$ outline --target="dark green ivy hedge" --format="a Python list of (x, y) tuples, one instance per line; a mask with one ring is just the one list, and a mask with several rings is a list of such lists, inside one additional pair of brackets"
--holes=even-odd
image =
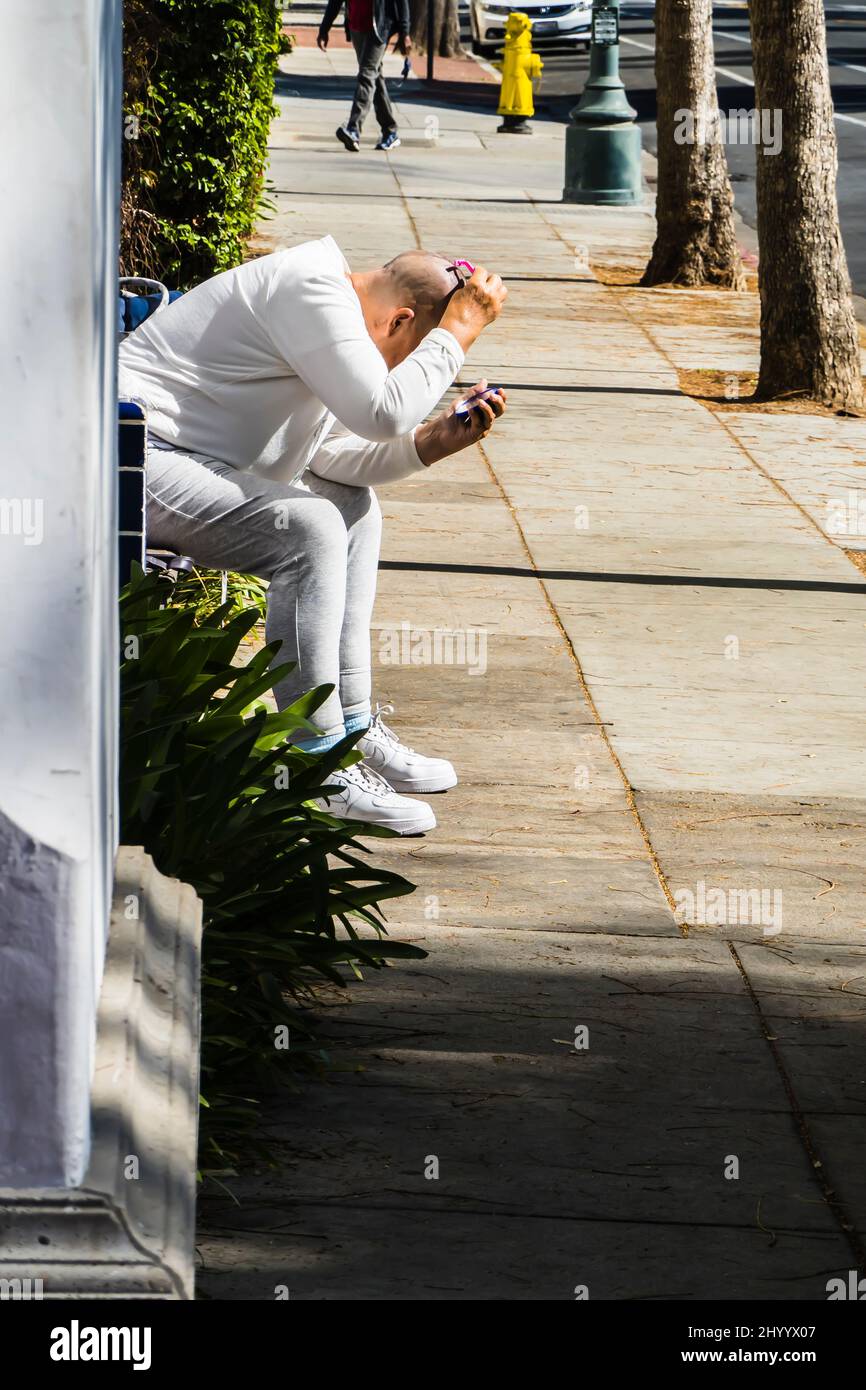
[(273, 0), (124, 0), (124, 124), (121, 223), (121, 273), (147, 275), (181, 288), (238, 263), (262, 201), (269, 124), (274, 113), (273, 93), (276, 58), (289, 44), (281, 32), (280, 6)]

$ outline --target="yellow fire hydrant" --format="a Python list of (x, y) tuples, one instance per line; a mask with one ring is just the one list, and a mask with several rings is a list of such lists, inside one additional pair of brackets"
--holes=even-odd
[(504, 118), (497, 131), (511, 133), (532, 133), (528, 118), (534, 114), (533, 81), (540, 78), (543, 64), (539, 56), (532, 52), (531, 43), (532, 22), (527, 14), (513, 11), (508, 17), (505, 29), (505, 45), (503, 61), (494, 64), (502, 70), (502, 82), (498, 113)]

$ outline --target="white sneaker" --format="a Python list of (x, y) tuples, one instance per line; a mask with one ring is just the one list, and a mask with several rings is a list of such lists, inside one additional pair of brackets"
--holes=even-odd
[(337, 769), (329, 775), (329, 781), (339, 785), (341, 789), (327, 797), (316, 798), (315, 803), (319, 808), (339, 818), (387, 827), (403, 835), (421, 834), (436, 827), (436, 819), (431, 807), (426, 803), (398, 795), (387, 781), (364, 763), (358, 763), (346, 769)]
[(381, 775), (395, 791), (402, 793), (431, 793), (444, 791), (455, 786), (458, 780), (452, 764), (445, 759), (425, 757), (402, 743), (382, 719), (382, 713), (393, 713), (393, 705), (377, 706), (370, 727), (356, 745), (364, 755), (366, 765)]

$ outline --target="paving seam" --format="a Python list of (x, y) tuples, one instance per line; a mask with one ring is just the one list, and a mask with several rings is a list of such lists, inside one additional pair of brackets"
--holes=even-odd
[[(510, 514), (522, 547), (532, 569), (549, 611), (574, 668), (583, 697), (612, 762), (623, 784), (627, 804), (640, 834), (661, 889), (676, 921), (677, 904), (664, 872), (637, 804), (635, 791), (615, 750), (587, 682), (580, 659), (561, 620), (546, 583), (541, 577), (533, 554), (513, 504), (495, 470), (483, 444), (477, 444), (490, 476)], [(688, 923), (676, 922), (682, 937), (689, 937)]]
[[(791, 1115), (812, 1173), (825, 1201), (854, 1256), (857, 1268), (866, 1267), (866, 1250), (853, 1223), (830, 1181), (825, 1164), (819, 1155), (805, 1116), (754, 987), (733, 941), (728, 941), (727, 945), (745, 988), (755, 1009), (762, 1034), (770, 1050), (788, 1100)], [(718, 413), (709, 411), (748, 460), (776, 489), (780, 494), (804, 516), (827, 544), (840, 551), (811, 517), (752, 455)], [(634, 315), (626, 304), (619, 303), (619, 307), (624, 317), (638, 329), (675, 373), (677, 368), (668, 354), (656, 341), (649, 329)], [(675, 905), (648, 836), (644, 831), (647, 844), (651, 851), (660, 881), (675, 909)], [(539, 215), (566, 246), (570, 244), (539, 209)], [(634, 794), (617, 756), (611, 746), (610, 751), (633, 798)], [(602, 736), (610, 747), (606, 732), (599, 719)], [(531, 554), (521, 531), (525, 549)], [(590, 705), (597, 717), (595, 706)]]
[[(866, 1251), (846, 1210), (831, 1184), (823, 1161), (819, 1158), (813, 1137), (754, 988), (733, 942), (728, 942), (728, 948), (746, 990), (756, 1011), (762, 1034), (770, 1050), (788, 1100), (791, 1114), (812, 1173), (840, 1231), (846, 1240), (859, 1268), (866, 1266)], [(588, 686), (579, 658), (563, 625), (545, 583), (538, 579), (548, 606), (572, 658), (585, 699), (626, 789), (626, 797), (644, 841), (659, 882), (672, 910), (676, 914), (676, 903), (636, 803), (635, 792), (613, 747)], [(734, 441), (738, 449), (809, 522), (827, 544), (838, 550), (813, 519), (757, 461), (715, 412), (710, 412)], [(499, 479), (483, 446), (478, 444), (492, 478), (510, 511), (524, 550), (534, 570), (538, 568), (514, 507)], [(627, 306), (619, 306), (625, 316), (644, 336), (675, 373), (676, 366), (644, 325), (636, 319)], [(565, 245), (570, 244), (537, 208), (541, 219)], [(678, 924), (683, 935), (688, 936), (688, 924)]]
[[(815, 519), (755, 457), (724, 418), (724, 413), (715, 411), (703, 402), (694, 402), (706, 410), (733, 442), (738, 450), (749, 462), (777, 491), (784, 499), (800, 513), (814, 531), (835, 551), (844, 555), (854, 569), (858, 568), (845, 550), (829, 538)], [(625, 296), (617, 296), (617, 302), (621, 313), (648, 341), (656, 352), (666, 362), (679, 381), (680, 371), (664, 346), (659, 343), (648, 326), (640, 320), (625, 301)], [(571, 244), (553, 223), (549, 222), (535, 202), (531, 200), (542, 220), (571, 251)], [(595, 279), (606, 292), (615, 288)], [(649, 288), (636, 285), (623, 288), (634, 290)], [(681, 392), (683, 399), (693, 400), (685, 392)]]
[[(627, 804), (638, 829), (660, 886), (667, 902), (676, 919), (677, 904), (637, 806), (635, 792), (614, 749), (590, 691), (580, 662), (544, 581), (538, 577), (538, 568), (513, 504), (497, 474), (483, 445), (480, 441), (477, 446), (490, 477), (511, 517), (523, 550), (536, 577), (547, 607), (564, 643), (575, 670), (583, 696), (624, 787)], [(395, 180), (400, 191), (406, 213), (413, 231), (418, 249), (422, 249), (417, 226), (410, 205), (410, 200), (403, 191), (398, 174), (394, 171)], [(533, 199), (528, 199), (528, 206), (534, 209), (545, 226), (555, 231), (539, 211)], [(676, 923), (683, 938), (688, 936), (688, 923)]]
[[(458, 1207), (450, 1210), (444, 1206), (419, 1206), (415, 1203), (400, 1204), (369, 1203), (363, 1200), (366, 1194), (358, 1193), (342, 1200), (338, 1194), (315, 1198), (298, 1197), (279, 1201), (271, 1199), (257, 1204), (279, 1209), (283, 1207), (290, 1214), (296, 1210), (323, 1207), (329, 1210), (374, 1211), (390, 1215), (407, 1214), (542, 1221), (560, 1221), (578, 1225), (603, 1225), (670, 1229), (731, 1231), (749, 1233), (770, 1229), (745, 1222), (675, 1221), (656, 1220), (646, 1217), (576, 1215), (561, 1212), (527, 1211), (497, 1207), (487, 1208)], [(281, 1232), (279, 1227), (270, 1226), (237, 1228), (223, 1226), (206, 1228), (209, 1235), (216, 1228), (231, 1236), (239, 1233), (273, 1236), (282, 1235), (287, 1239), (298, 1237), (296, 1232)], [(836, 1237), (834, 1231), (785, 1226), (770, 1232), (775, 1235), (800, 1237), (824, 1242)], [(399, 1191), (395, 1195), (411, 1199), (411, 1193)], [(461, 1200), (450, 1197), (442, 1201)]]
[[(398, 190), (400, 199), (414, 237), (416, 245), (416, 249), (423, 250), (423, 248), (416, 221), (410, 205), (410, 201), (404, 190), (398, 173), (391, 162), (390, 156), (386, 153), (386, 159)], [(442, 200), (436, 199), (440, 204)]]
[(851, 1250), (858, 1270), (866, 1267), (866, 1249), (857, 1232), (856, 1227), (831, 1182), (827, 1168), (819, 1153), (778, 1046), (776, 1037), (771, 1031), (760, 1001), (743, 962), (733, 942), (729, 941), (727, 945), (756, 1013), (760, 1029), (771, 1053), (788, 1100), (791, 1114), (812, 1173), (826, 1204)]

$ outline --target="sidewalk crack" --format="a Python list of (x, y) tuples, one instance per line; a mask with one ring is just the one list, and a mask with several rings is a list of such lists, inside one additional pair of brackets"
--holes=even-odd
[(521, 545), (537, 581), (546, 604), (574, 668), (583, 697), (602, 740), (623, 785), (628, 808), (637, 827), (660, 886), (682, 936), (689, 937), (689, 924), (677, 920), (677, 904), (637, 804), (635, 791), (615, 750), (589, 687), (580, 659), (559, 615), (547, 585), (540, 574), (527, 538), (512, 501), (499, 478), (483, 445), (480, 441), (477, 446), (491, 479), (510, 515)]
[[(795, 508), (825, 543), (844, 555), (856, 569), (861, 567), (842, 546), (836, 544), (826, 533), (804, 505), (800, 504), (760, 461), (754, 455), (723, 416), (723, 412), (713, 410), (709, 405), (697, 401), (726, 433), (737, 449), (789, 504)], [(675, 362), (663, 344), (659, 342), (653, 332), (629, 306), (623, 296), (617, 296), (617, 306), (623, 317), (644, 336), (654, 350), (667, 364), (679, 382), (680, 372)], [(571, 245), (558, 228), (537, 208), (542, 220), (567, 247)], [(612, 287), (593, 277), (609, 295)], [(680, 388), (679, 394), (685, 399), (695, 399), (690, 397)], [(640, 285), (628, 287), (637, 290), (642, 289)]]
[(791, 1114), (812, 1173), (826, 1204), (851, 1251), (858, 1269), (866, 1268), (866, 1249), (848, 1212), (832, 1183), (823, 1160), (820, 1156), (806, 1117), (799, 1102), (775, 1036), (771, 1030), (760, 1001), (743, 962), (733, 942), (728, 940), (727, 945), (756, 1013), (762, 1034), (770, 1050), (787, 1098)]

